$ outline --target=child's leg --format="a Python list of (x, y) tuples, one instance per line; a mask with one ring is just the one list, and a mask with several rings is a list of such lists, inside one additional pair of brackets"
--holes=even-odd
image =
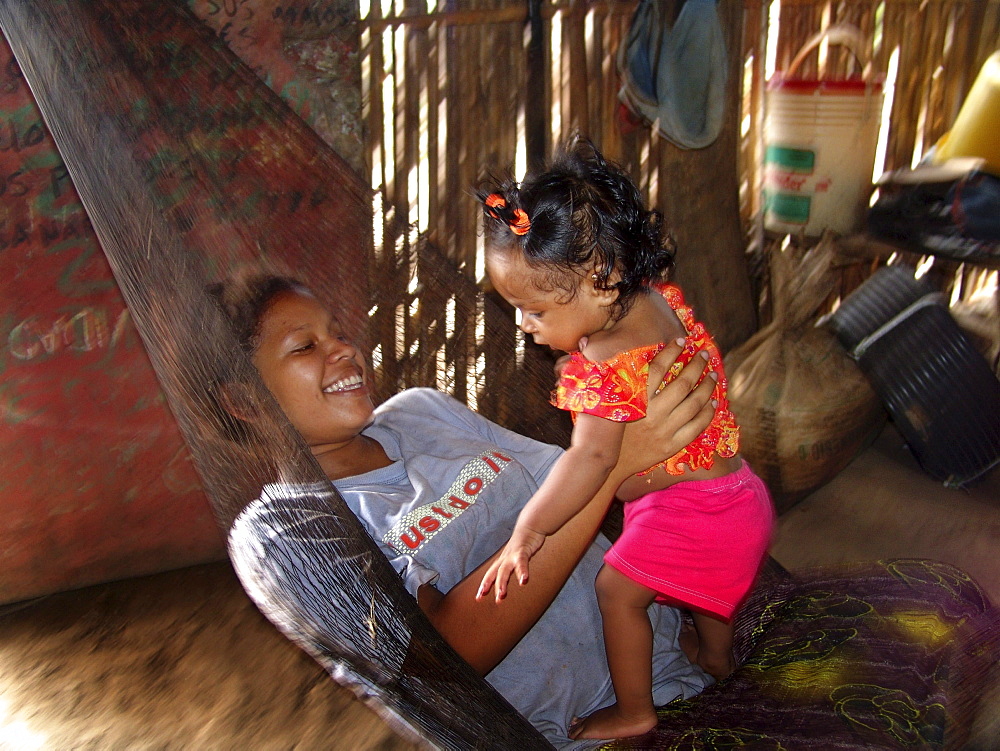
[(615, 738), (642, 734), (655, 727), (657, 720), (652, 698), (652, 655), (653, 633), (647, 609), (655, 597), (655, 592), (629, 579), (611, 566), (605, 565), (599, 572), (595, 584), (603, 621), (603, 631), (611, 678), (616, 696), (616, 704), (597, 711), (573, 726), (570, 733), (572, 738)]
[(718, 680), (725, 678), (735, 670), (735, 660), (733, 656), (733, 625), (713, 616), (697, 612), (692, 613), (699, 640), (696, 664)]

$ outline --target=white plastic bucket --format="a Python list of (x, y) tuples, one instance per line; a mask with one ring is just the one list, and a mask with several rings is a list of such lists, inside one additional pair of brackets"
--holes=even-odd
[(872, 178), (883, 100), (881, 82), (860, 79), (842, 80), (796, 79), (791, 76), (804, 57), (826, 36), (832, 43), (845, 44), (863, 62), (861, 36), (854, 27), (834, 26), (813, 37), (800, 51), (785, 74), (776, 74), (768, 84), (764, 130), (765, 151), (763, 188), (764, 226), (771, 231), (817, 236), (827, 229), (843, 234), (856, 230), (864, 218), (872, 185)]

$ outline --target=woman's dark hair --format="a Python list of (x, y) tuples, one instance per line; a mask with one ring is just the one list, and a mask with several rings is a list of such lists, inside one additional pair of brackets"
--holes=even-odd
[(257, 273), (213, 284), (208, 287), (208, 291), (230, 323), (239, 345), (248, 356), (253, 356), (258, 346), (262, 318), (278, 295), (283, 293), (312, 294), (308, 287), (293, 278), (273, 274)]
[(599, 287), (619, 292), (612, 315), (619, 320), (649, 284), (663, 278), (672, 265), (676, 246), (664, 227), (662, 213), (645, 209), (637, 186), (620, 166), (607, 161), (588, 139), (574, 138), (563, 147), (544, 171), (527, 177), (520, 185), (511, 177), (491, 178), (475, 192), (484, 207), (484, 223), (487, 252), (520, 251), (528, 266), (548, 273), (544, 278), (550, 289), (561, 289), (571, 295), (576, 292), (578, 276), (595, 270)]
[[(308, 287), (293, 278), (272, 274), (256, 272), (237, 276), (208, 286), (207, 291), (228, 322), (239, 346), (249, 359), (253, 356), (260, 342), (260, 331), (263, 317), (278, 296), (283, 293), (312, 294)], [(255, 436), (253, 425), (240, 417), (240, 413), (249, 413), (255, 410), (251, 391), (237, 374), (233, 363), (220, 361), (216, 365), (216, 376), (208, 386), (211, 409), (225, 438), (240, 444), (250, 444)]]

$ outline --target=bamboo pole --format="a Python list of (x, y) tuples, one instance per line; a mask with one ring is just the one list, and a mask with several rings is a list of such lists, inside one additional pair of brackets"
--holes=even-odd
[(528, 168), (532, 170), (539, 168), (544, 161), (548, 149), (547, 120), (544, 103), (547, 99), (545, 63), (546, 51), (545, 39), (546, 31), (543, 19), (541, 0), (529, 0), (529, 39), (527, 45), (525, 60), (526, 69), (525, 132)]

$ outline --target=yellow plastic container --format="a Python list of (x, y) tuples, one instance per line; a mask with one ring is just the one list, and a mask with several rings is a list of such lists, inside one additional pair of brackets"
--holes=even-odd
[(992, 54), (985, 62), (960, 109), (952, 128), (939, 142), (932, 161), (939, 164), (953, 157), (980, 157), (985, 159), (984, 170), (1000, 176), (1000, 51)]

